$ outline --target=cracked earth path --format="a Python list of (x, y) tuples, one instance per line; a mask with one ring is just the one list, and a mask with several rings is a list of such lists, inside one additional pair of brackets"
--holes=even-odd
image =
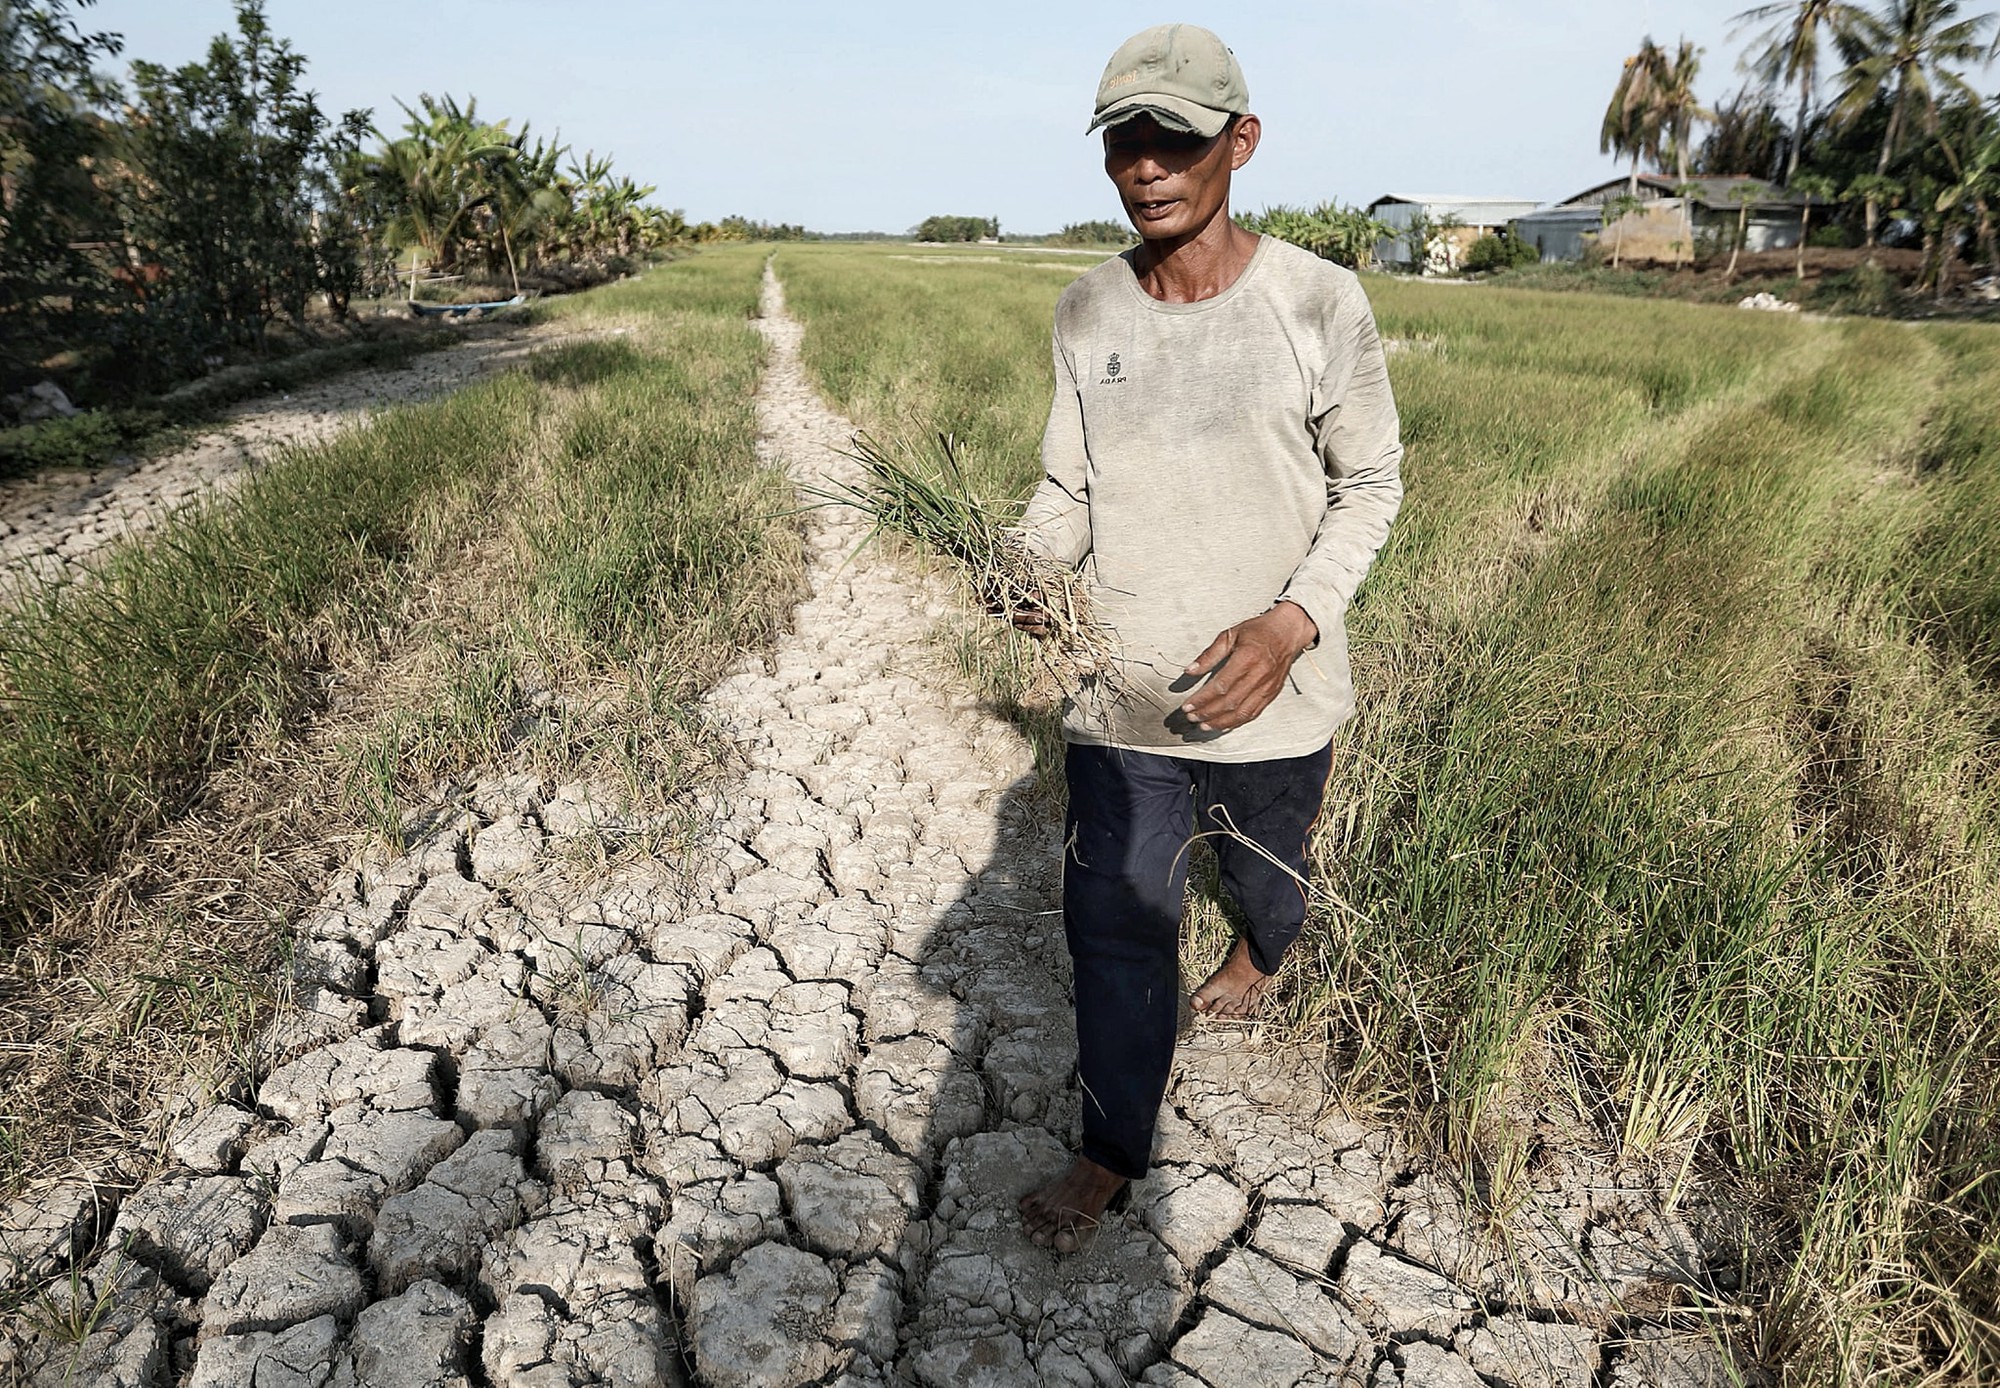
[[(593, 788), (500, 777), (414, 823), (408, 852), (364, 855), (339, 873), (302, 926), (294, 966), (300, 1005), (265, 1037), (262, 1080), (179, 1121), (164, 1174), (126, 1194), (81, 1183), (16, 1204), (0, 1225), (23, 1276), (68, 1277), (12, 1322), (0, 1363), (24, 1383), (122, 1388), (556, 1388), (1121, 1385), (1194, 1388), (1715, 1383), (1699, 1344), (1617, 1315), (1614, 1298), (1685, 1275), (1686, 1233), (1635, 1194), (1607, 1187), (1513, 1230), (1524, 1255), (1502, 1265), (1389, 1132), (1341, 1119), (1311, 1058), (1207, 1028), (1186, 1039), (1162, 1125), (1158, 1169), (1083, 1254), (1063, 1259), (1024, 1240), (1011, 1206), (1019, 1192), (1060, 1165), (1077, 1116), (1066, 958), (1055, 898), (1058, 832), (1028, 799), (1033, 759), (1019, 733), (937, 678), (928, 635), (951, 599), (859, 546), (859, 518), (820, 511), (810, 539), (810, 592), (787, 635), (722, 681), (708, 703), (749, 767), (712, 804), (711, 837), (692, 864), (601, 867), (573, 847), (621, 825)], [(802, 479), (838, 473), (850, 429), (809, 387), (777, 281), (768, 279), (762, 325), (773, 347), (759, 402), (767, 456)]]

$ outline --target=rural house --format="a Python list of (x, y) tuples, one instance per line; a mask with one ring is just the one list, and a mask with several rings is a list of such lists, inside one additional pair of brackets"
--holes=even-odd
[[(1623, 255), (1662, 260), (1676, 259), (1689, 248), (1679, 245), (1685, 236), (1679, 180), (1667, 175), (1641, 174), (1636, 195), (1641, 205), (1609, 226), (1605, 225), (1606, 208), (1628, 194), (1629, 182), (1624, 176), (1586, 189), (1561, 203), (1541, 208), (1514, 219), (1514, 232), (1524, 243), (1538, 247), (1544, 261), (1580, 261), (1592, 240), (1607, 247), (1618, 237)], [(1777, 185), (1749, 177), (1690, 177), (1688, 186), (1696, 244), (1725, 247), (1733, 241), (1744, 201), (1750, 205), (1744, 250), (1752, 252), (1793, 248), (1800, 240), (1807, 198)]]
[[(1374, 258), (1386, 265), (1421, 269), (1422, 248), (1410, 246), (1409, 227), (1423, 224), (1444, 242), (1447, 264), (1436, 268), (1455, 269), (1465, 250), (1481, 236), (1505, 227), (1516, 218), (1532, 212), (1539, 204), (1530, 199), (1430, 194), (1389, 194), (1375, 200), (1367, 209), (1370, 216), (1398, 229), (1401, 234), (1378, 241)], [(1440, 222), (1449, 224), (1449, 230), (1439, 229)]]

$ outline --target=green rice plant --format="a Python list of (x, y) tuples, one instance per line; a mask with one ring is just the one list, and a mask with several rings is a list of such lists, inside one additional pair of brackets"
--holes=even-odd
[(385, 413), (373, 426), (257, 470), (226, 504), (176, 517), (148, 543), (124, 548), (87, 582), (22, 591), (0, 616), (0, 781), (11, 789), (0, 809), (0, 932), (26, 929), (58, 888), (194, 803), (208, 771), (262, 737), (277, 735), (298, 712), (340, 633), (364, 632), (394, 605), (400, 582), (430, 543), (418, 524), (422, 499), (476, 469), (503, 462), (523, 439), (533, 393), (515, 377), (476, 387), (437, 404)]
[(1116, 638), (1094, 617), (1087, 590), (1076, 568), (1032, 554), (1010, 530), (1019, 508), (983, 501), (972, 494), (954, 437), (937, 433), (933, 450), (887, 447), (865, 433), (856, 435), (846, 455), (862, 465), (863, 477), (858, 483), (836, 482), (804, 489), (823, 500), (852, 507), (870, 518), (876, 531), (892, 532), (951, 562), (977, 601), (995, 614), (1036, 614), (1045, 621), (1049, 635), (1042, 649), (1058, 686), (1078, 697), (1094, 691), (1117, 693)]

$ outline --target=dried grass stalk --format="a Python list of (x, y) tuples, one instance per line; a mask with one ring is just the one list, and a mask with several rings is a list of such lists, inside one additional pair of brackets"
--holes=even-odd
[(974, 497), (959, 460), (959, 445), (952, 434), (937, 433), (934, 448), (888, 445), (860, 432), (843, 453), (863, 466), (863, 480), (805, 489), (813, 496), (860, 510), (871, 519), (875, 530), (896, 533), (951, 561), (976, 598), (996, 615), (1038, 610), (1046, 617), (1050, 635), (1036, 651), (1058, 684), (1071, 695), (1115, 693), (1117, 685), (1116, 639), (1094, 615), (1084, 582), (1074, 568), (1031, 553), (1013, 531), (1016, 507)]

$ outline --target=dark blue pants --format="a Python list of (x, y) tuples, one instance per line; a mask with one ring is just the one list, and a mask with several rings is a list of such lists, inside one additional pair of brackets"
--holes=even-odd
[(1211, 835), (1223, 887), (1241, 914), (1253, 960), (1264, 973), (1275, 973), (1305, 919), (1305, 841), (1320, 809), (1331, 764), (1331, 746), (1302, 757), (1231, 765), (1072, 743), (1065, 758), (1069, 796), (1063, 878), (1064, 918), (1073, 967), (1085, 1157), (1130, 1179), (1142, 1178), (1149, 1167), (1157, 1115), (1170, 1074), (1180, 996), (1178, 948), (1191, 841), (1196, 831)]

